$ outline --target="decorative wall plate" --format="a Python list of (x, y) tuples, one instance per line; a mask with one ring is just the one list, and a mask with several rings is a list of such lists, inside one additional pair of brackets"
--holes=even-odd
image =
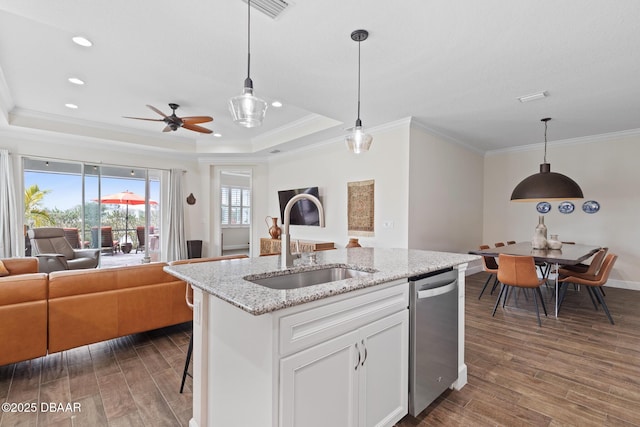
[(566, 201), (559, 203), (558, 209), (561, 213), (565, 214), (569, 214), (573, 212), (575, 208), (575, 206), (572, 202)]
[(586, 213), (591, 214), (593, 214), (599, 211), (600, 207), (599, 203), (598, 202), (593, 200), (589, 200), (589, 201), (584, 202), (582, 206), (582, 210)]
[(536, 205), (536, 209), (539, 213), (544, 214), (549, 213), (552, 207), (550, 203), (546, 202), (540, 202)]

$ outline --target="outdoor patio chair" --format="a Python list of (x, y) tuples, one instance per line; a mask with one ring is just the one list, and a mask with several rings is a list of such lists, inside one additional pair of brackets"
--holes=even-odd
[(100, 227), (100, 240), (98, 237), (98, 227), (93, 226), (91, 230), (92, 238), (92, 248), (98, 248), (99, 240), (101, 241), (100, 248), (101, 252), (109, 252), (113, 255), (119, 250), (120, 244), (118, 240), (114, 240), (113, 236), (112, 227), (108, 226)]
[(64, 232), (64, 236), (65, 238), (73, 249), (81, 249), (84, 247), (81, 245), (78, 228), (63, 228)]
[(28, 229), (28, 235), (30, 239), (33, 255), (39, 258), (39, 272), (49, 273), (54, 271), (84, 269), (96, 268), (98, 266), (100, 250), (94, 249), (73, 249), (65, 237), (65, 232), (63, 228), (47, 227)]
[[(144, 252), (145, 248), (145, 233), (144, 231), (145, 227), (143, 226), (137, 226), (136, 229), (137, 240), (138, 242), (135, 253), (138, 253), (139, 250)], [(154, 227), (150, 225), (149, 230), (149, 235), (153, 234), (154, 232)]]

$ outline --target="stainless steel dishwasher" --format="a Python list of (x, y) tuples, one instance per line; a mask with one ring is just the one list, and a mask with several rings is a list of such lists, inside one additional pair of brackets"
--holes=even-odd
[(458, 271), (452, 268), (409, 278), (410, 286), (410, 337), (409, 384), (409, 414), (416, 416), (457, 380), (458, 371)]

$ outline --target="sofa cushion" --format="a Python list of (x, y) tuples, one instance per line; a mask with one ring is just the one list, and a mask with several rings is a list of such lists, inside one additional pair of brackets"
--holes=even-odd
[(0, 365), (3, 365), (46, 355), (47, 349), (47, 275), (42, 273), (16, 275), (0, 278)]
[(154, 263), (141, 265), (90, 270), (68, 270), (49, 273), (49, 329), (48, 348), (51, 353), (134, 333), (185, 322), (192, 319), (192, 312), (187, 306), (184, 298), (186, 283), (165, 272), (163, 268), (167, 263)]
[(38, 259), (35, 257), (19, 257), (17, 258), (4, 258), (1, 260), (4, 265), (7, 269), (11, 275), (15, 275), (33, 273), (38, 273)]
[(5, 266), (1, 259), (0, 262), (0, 277), (8, 276), (10, 273), (9, 271)]
[(94, 270), (72, 270), (58, 271), (49, 273), (49, 299), (53, 300), (57, 298), (116, 290), (116, 274), (119, 269), (113, 268), (105, 268)]

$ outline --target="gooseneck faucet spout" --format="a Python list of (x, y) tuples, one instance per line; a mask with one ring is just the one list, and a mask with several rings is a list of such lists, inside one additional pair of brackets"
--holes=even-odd
[(319, 223), (320, 227), (324, 227), (325, 225), (323, 208), (319, 199), (312, 195), (306, 193), (302, 193), (291, 198), (286, 205), (284, 211), (284, 217), (283, 230), (281, 236), (281, 265), (283, 269), (285, 269), (293, 266), (294, 255), (291, 253), (289, 228), (290, 226), (290, 216), (293, 205), (300, 200), (305, 199), (309, 200), (315, 204), (318, 209), (319, 215)]

